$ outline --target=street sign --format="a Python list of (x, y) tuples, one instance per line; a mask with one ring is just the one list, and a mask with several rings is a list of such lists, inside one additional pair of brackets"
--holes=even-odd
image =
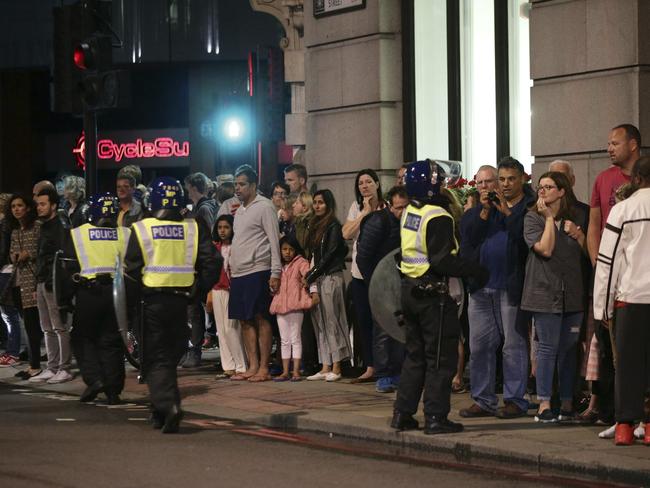
[(321, 17), (329, 15), (336, 14), (351, 10), (361, 9), (365, 8), (365, 0), (313, 0), (313, 13), (314, 17)]

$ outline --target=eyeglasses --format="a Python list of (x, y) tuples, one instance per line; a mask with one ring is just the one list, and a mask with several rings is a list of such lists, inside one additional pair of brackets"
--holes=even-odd
[(553, 189), (557, 189), (559, 187), (555, 186), (547, 185), (543, 185), (538, 187), (538, 192), (543, 190), (545, 191), (549, 191)]

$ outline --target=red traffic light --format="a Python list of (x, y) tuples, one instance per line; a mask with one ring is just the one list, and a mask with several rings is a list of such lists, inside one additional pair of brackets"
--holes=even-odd
[(88, 69), (87, 62), (87, 58), (89, 54), (90, 50), (89, 45), (85, 43), (81, 43), (75, 47), (73, 55), (73, 59), (74, 63), (79, 69), (84, 70)]

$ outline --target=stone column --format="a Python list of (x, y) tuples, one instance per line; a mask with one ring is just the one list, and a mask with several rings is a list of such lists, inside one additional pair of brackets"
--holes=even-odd
[(611, 128), (622, 123), (631, 123), (639, 127), (646, 148), (650, 140), (650, 31), (647, 27), (650, 17), (650, 2), (642, 0), (532, 0), (530, 23), (531, 77), (534, 81), (531, 95), (532, 113), (532, 152), (536, 159), (532, 172), (536, 176), (547, 170), (547, 162), (560, 158), (572, 161), (576, 174), (576, 193), (579, 199), (588, 201), (593, 182), (598, 173), (610, 164), (606, 151), (608, 133)]
[(307, 52), (305, 62), (306, 94), (306, 165), (311, 179), (321, 188), (329, 188), (334, 192), (339, 208), (339, 218), (344, 218), (353, 199), (354, 176), (359, 169), (372, 168), (383, 174), (383, 187), (394, 183), (394, 171), (403, 161), (402, 122), (401, 6), (401, 0), (367, 0), (365, 9), (344, 12), (325, 17), (315, 18), (313, 14), (313, 0), (305, 3), (305, 44)]
[(294, 147), (294, 161), (303, 163), (303, 155), (306, 142), (305, 129), (306, 125), (305, 96), (305, 50), (303, 44), (304, 21), (303, 12), (303, 0), (250, 0), (251, 7), (256, 11), (267, 13), (277, 18), (285, 29), (285, 36), (281, 41), (280, 46), (284, 52), (284, 62), (285, 82), (290, 84), (291, 90), (291, 113), (285, 115), (285, 143)]

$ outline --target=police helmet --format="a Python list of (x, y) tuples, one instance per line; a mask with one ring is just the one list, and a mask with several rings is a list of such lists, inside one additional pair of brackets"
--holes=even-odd
[(148, 194), (147, 207), (152, 213), (160, 210), (181, 210), (184, 203), (184, 193), (183, 188), (179, 181), (172, 177), (159, 177), (153, 181), (148, 190)]
[(405, 177), (405, 182), (407, 194), (412, 198), (425, 201), (439, 195), (441, 186), (445, 184), (454, 184), (461, 177), (461, 164), (455, 161), (433, 161), (427, 158), (426, 160), (418, 161), (412, 163), (407, 166)]
[(108, 192), (100, 194), (94, 195), (90, 197), (89, 202), (88, 221), (94, 225), (101, 226), (105, 223), (113, 221), (116, 219), (119, 209), (119, 202), (117, 197)]

